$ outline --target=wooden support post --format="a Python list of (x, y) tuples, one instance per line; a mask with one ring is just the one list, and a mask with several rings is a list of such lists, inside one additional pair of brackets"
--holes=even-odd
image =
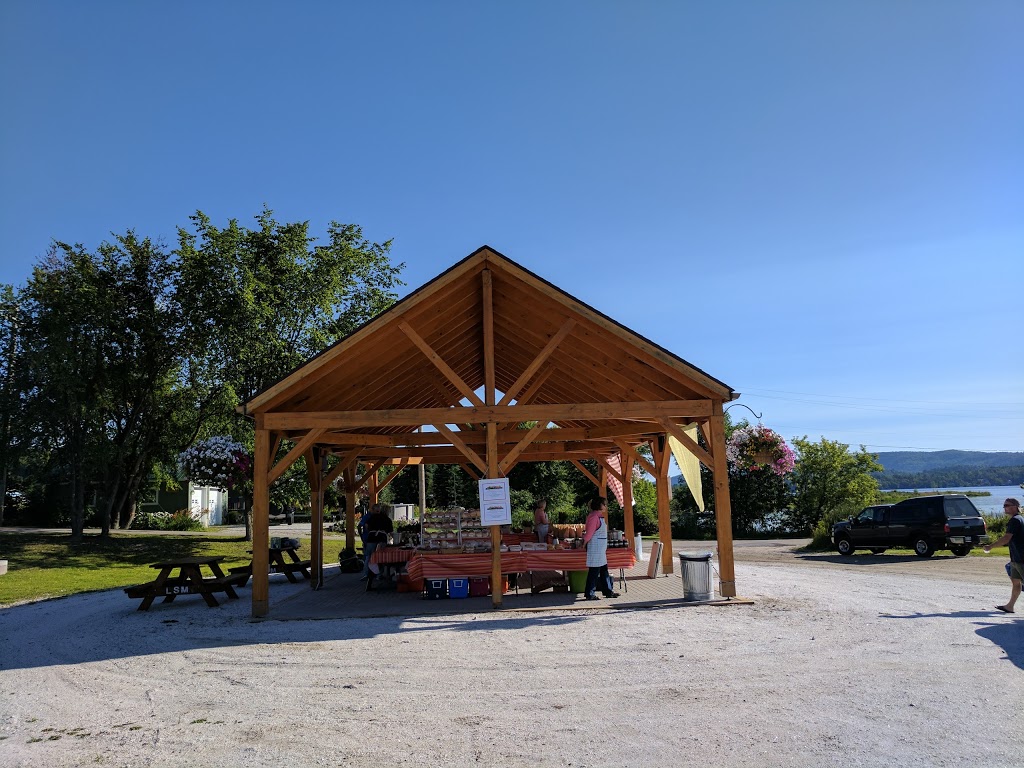
[(632, 476), (633, 460), (630, 456), (622, 456), (622, 476), (624, 523), (625, 534), (630, 548), (634, 547), (635, 530), (633, 508)]
[(307, 469), (307, 477), (310, 487), (311, 529), (310, 549), (311, 553), (311, 573), (310, 586), (317, 591), (323, 584), (323, 493), (321, 485), (322, 475), (320, 464), (320, 451), (312, 448), (306, 452), (305, 457)]
[(378, 503), (380, 490), (378, 478), (379, 463), (368, 470), (368, 481), (367, 485), (368, 493), (368, 499), (371, 506)]
[(652, 452), (655, 458), (657, 471), (656, 482), (658, 513), (659, 538), (662, 545), (662, 569), (664, 574), (670, 574), (674, 572), (674, 568), (671, 537), (671, 520), (670, 501), (671, 495), (669, 473), (669, 452), (666, 435), (659, 435), (652, 446)]
[[(491, 528), (492, 560), (491, 589), (492, 595), (492, 604), (494, 608), (501, 608), (503, 589), (500, 546), (501, 546), (501, 537), (500, 526), (494, 524)], [(497, 424), (489, 421), (486, 426), (487, 434), (487, 478), (500, 478), (498, 463)]]
[(268, 474), (270, 459), (270, 436), (266, 429), (262, 428), (262, 416), (257, 416), (256, 422), (254, 456), (253, 523), (252, 617), (261, 617), (267, 615), (269, 608), (269, 494)]
[(355, 514), (356, 500), (355, 477), (355, 468), (354, 466), (343, 471), (346, 501), (346, 548), (354, 551), (355, 545)]
[[(599, 474), (598, 495), (608, 499), (608, 471), (599, 460)], [(605, 526), (605, 531), (610, 530), (607, 507), (607, 505), (602, 515)]]
[(720, 580), (720, 592), (723, 597), (736, 597), (736, 592), (731, 513), (728, 478), (723, 410), (721, 401), (713, 401), (713, 414), (709, 420), (714, 461), (715, 513)]

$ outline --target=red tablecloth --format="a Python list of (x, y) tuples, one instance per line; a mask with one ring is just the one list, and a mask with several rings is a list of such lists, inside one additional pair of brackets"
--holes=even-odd
[(415, 553), (416, 550), (390, 546), (388, 547), (378, 547), (371, 556), (371, 564), (390, 564), (407, 562)]
[[(492, 571), (491, 553), (440, 555), (415, 553), (407, 562), (407, 572), (411, 578), (451, 578), (463, 576), (490, 576)], [(501, 573), (518, 573), (532, 571), (587, 571), (585, 549), (517, 552), (501, 552)], [(609, 569), (631, 568), (635, 563), (634, 553), (628, 548), (607, 550)]]
[(530, 543), (538, 543), (538, 538), (536, 533), (503, 533), (501, 536), (501, 543), (508, 545), (517, 545), (525, 542)]

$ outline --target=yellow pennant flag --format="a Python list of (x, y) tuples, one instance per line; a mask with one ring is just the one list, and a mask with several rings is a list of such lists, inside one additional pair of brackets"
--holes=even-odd
[[(705, 508), (702, 489), (700, 462), (682, 443), (670, 434), (668, 439), (671, 452), (677, 463), (688, 488), (693, 496), (699, 510), (703, 512)], [(696, 422), (680, 428), (697, 443), (698, 431)]]

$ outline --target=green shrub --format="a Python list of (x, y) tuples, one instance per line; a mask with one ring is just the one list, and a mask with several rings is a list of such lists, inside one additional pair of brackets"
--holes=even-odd
[(860, 513), (863, 509), (859, 503), (846, 503), (825, 514), (813, 529), (813, 539), (808, 548), (815, 549), (828, 549), (832, 547), (831, 536), (832, 528), (835, 523), (847, 519)]
[(1006, 515), (983, 515), (983, 517), (988, 535), (993, 539), (999, 538), (1005, 534), (1009, 519)]
[(179, 510), (173, 514), (162, 511), (150, 512), (138, 512), (132, 522), (131, 528), (141, 530), (195, 531), (203, 531), (205, 527), (200, 520), (192, 516), (190, 510)]

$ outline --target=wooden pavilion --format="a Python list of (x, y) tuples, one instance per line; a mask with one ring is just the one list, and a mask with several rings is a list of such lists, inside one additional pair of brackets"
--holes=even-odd
[[(372, 501), (396, 472), (380, 483), (377, 472), (384, 465), (459, 464), (474, 478), (504, 477), (518, 462), (569, 460), (605, 494), (610, 474), (622, 480), (626, 537), (634, 540), (631, 479), (634, 463), (656, 478), (663, 571), (672, 573), (668, 436), (674, 436), (714, 473), (721, 596), (736, 596), (722, 405), (738, 396), (731, 388), (611, 319), (485, 245), (240, 407), (255, 420), (254, 518), (252, 615), (265, 616), (268, 611), (269, 486), (301, 457), (305, 458), (311, 489), (313, 586), (322, 584), (323, 488), (341, 476), (347, 496), (347, 544), (353, 547), (355, 495), (365, 485)], [(492, 526), (493, 583), (500, 583), (499, 527)], [(706, 451), (681, 428), (694, 422), (701, 429)], [(596, 459), (600, 476), (592, 475), (580, 460)], [(273, 463), (283, 440), (293, 445), (284, 457)], [(645, 443), (651, 446), (653, 463), (636, 449)], [(494, 590), (493, 605), (501, 606), (501, 590)], [(328, 470), (328, 455), (340, 457)]]

